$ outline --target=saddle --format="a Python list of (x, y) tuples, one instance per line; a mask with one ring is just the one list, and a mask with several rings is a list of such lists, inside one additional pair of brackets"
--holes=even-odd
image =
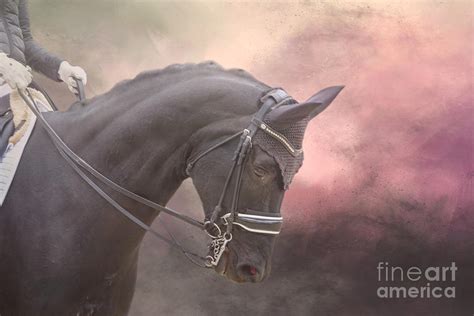
[[(29, 109), (24, 101), (19, 94), (17, 90), (13, 90), (11, 93), (0, 97), (0, 156), (4, 154), (10, 144), (15, 145), (22, 137), (25, 133), (31, 120), (33, 114)], [(49, 104), (43, 94), (36, 90), (29, 87), (29, 90), (33, 97), (44, 104)]]
[(14, 134), (15, 130), (13, 119), (13, 113), (10, 107), (10, 95), (5, 95), (0, 98), (0, 154), (3, 154), (8, 146), (10, 137)]
[[(1, 145), (0, 150), (0, 207), (4, 202), (14, 178), (25, 148), (32, 133), (36, 121), (36, 117), (25, 102), (17, 90), (9, 91), (2, 90), (0, 96), (0, 127), (0, 141)], [(42, 94), (28, 87), (28, 91), (35, 100), (40, 111), (52, 111), (51, 107)]]

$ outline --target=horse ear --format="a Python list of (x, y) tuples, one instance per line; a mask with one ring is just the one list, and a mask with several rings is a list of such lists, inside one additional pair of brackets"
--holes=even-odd
[(283, 128), (309, 117), (312, 119), (326, 109), (344, 87), (345, 86), (336, 86), (323, 89), (311, 97), (306, 101), (302, 103), (289, 105), (281, 106), (267, 114), (267, 120), (273, 127), (278, 128), (278, 127)]
[(317, 93), (308, 99), (305, 103), (315, 104), (315, 108), (310, 114), (311, 119), (319, 114), (327, 108), (341, 91), (345, 86), (332, 86), (334, 87), (329, 87), (322, 90)]

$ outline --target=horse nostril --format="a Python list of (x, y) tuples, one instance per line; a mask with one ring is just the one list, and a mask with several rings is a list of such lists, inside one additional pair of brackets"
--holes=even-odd
[(250, 275), (255, 276), (257, 272), (256, 268), (252, 266), (251, 267), (250, 265), (249, 270)]
[(239, 270), (241, 277), (242, 277), (247, 280), (254, 280), (258, 277), (259, 273), (259, 271), (255, 266), (247, 264), (244, 264), (240, 266), (238, 270)]

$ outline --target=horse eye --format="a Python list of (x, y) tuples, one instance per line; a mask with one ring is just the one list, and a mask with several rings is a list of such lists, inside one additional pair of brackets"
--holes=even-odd
[(262, 178), (267, 174), (267, 171), (264, 169), (260, 167), (256, 167), (255, 169), (254, 167), (254, 172), (257, 177)]

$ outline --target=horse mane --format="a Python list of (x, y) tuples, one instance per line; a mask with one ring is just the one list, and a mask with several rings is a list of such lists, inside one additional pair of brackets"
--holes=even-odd
[(83, 101), (78, 101), (74, 103), (68, 108), (67, 112), (74, 112), (82, 110), (89, 111), (95, 108), (100, 108), (111, 103), (115, 104), (119, 100), (127, 93), (134, 88), (138, 86), (145, 87), (149, 87), (149, 91), (153, 91), (158, 93), (177, 83), (201, 77), (215, 76), (233, 80), (237, 83), (242, 82), (252, 85), (263, 92), (268, 91), (270, 87), (257, 79), (245, 70), (241, 69), (226, 69), (214, 61), (208, 61), (200, 63), (173, 64), (161, 69), (144, 71), (133, 77), (135, 78), (123, 80), (117, 83), (108, 91)]
[(212, 72), (219, 74), (229, 74), (257, 82), (263, 84), (256, 79), (249, 73), (242, 69), (226, 69), (217, 63), (213, 61), (204, 61), (206, 62), (198, 63), (172, 64), (162, 69), (147, 71), (142, 72), (135, 77), (136, 80), (145, 79), (149, 79), (155, 77), (164, 76), (170, 74), (175, 74), (186, 73), (186, 75), (197, 75), (202, 74), (203, 71)]
[(121, 81), (114, 85), (111, 90), (101, 96), (115, 94), (120, 91), (128, 89), (131, 86), (138, 83), (143, 83), (143, 81), (150, 81), (158, 89), (162, 89), (180, 80), (187, 80), (204, 75), (212, 75), (212, 74), (231, 77), (237, 79), (249, 81), (265, 90), (269, 89), (270, 87), (257, 79), (245, 70), (236, 68), (230, 69), (226, 69), (214, 61), (204, 61), (206, 62), (198, 63), (172, 64), (162, 69), (150, 70), (139, 73), (135, 78)]

